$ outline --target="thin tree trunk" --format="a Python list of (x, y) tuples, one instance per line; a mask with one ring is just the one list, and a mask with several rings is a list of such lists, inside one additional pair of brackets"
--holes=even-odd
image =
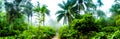
[(45, 24), (45, 15), (44, 13), (42, 17), (43, 19), (43, 27)]
[[(28, 24), (30, 20), (29, 17), (28, 15), (28, 17)], [(29, 31), (29, 27), (28, 25), (28, 29)]]
[(72, 20), (70, 19), (73, 19), (69, 16), (71, 16), (70, 8), (68, 11), (68, 27), (70, 27), (70, 24)]

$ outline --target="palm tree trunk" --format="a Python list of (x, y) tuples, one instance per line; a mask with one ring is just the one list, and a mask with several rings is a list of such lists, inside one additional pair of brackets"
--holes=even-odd
[(68, 16), (68, 27), (70, 30), (70, 25), (72, 21), (70, 16)]
[(69, 8), (68, 13), (68, 27), (70, 27), (70, 26), (71, 20), (72, 22), (70, 15), (71, 17), (71, 13)]
[[(30, 22), (29, 15), (28, 17), (28, 24)], [(29, 27), (28, 25), (28, 29), (29, 31)]]
[(45, 24), (45, 14), (43, 14), (43, 27)]

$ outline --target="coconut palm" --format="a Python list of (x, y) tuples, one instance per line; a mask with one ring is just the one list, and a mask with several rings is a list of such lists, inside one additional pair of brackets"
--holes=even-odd
[[(25, 15), (24, 14), (28, 16), (28, 19), (31, 15), (32, 17), (32, 8), (33, 6), (31, 2), (29, 1), (31, 0), (14, 0), (11, 2), (6, 1), (8, 0), (4, 0), (5, 9), (7, 13), (8, 18), (11, 22), (15, 20), (15, 18), (19, 18), (23, 16), (21, 15)], [(29, 19), (28, 20), (29, 22)]]
[[(57, 21), (60, 21), (63, 17), (64, 19), (64, 24), (67, 22), (69, 25), (73, 19), (74, 18), (78, 18), (76, 17), (80, 16), (80, 14), (81, 10), (87, 12), (89, 11), (90, 13), (92, 7), (92, 11), (94, 9), (96, 9), (96, 5), (94, 4), (92, 0), (67, 0), (66, 4), (64, 1), (62, 4), (59, 4), (60, 8), (62, 8), (62, 10), (60, 10), (55, 14), (58, 14), (57, 19), (58, 17)], [(99, 0), (99, 4), (100, 3), (102, 2)]]
[(38, 12), (39, 16), (38, 14), (39, 19), (38, 17), (39, 23), (43, 22), (43, 25), (46, 25), (44, 24), (45, 20), (45, 14), (48, 15), (49, 15), (49, 12), (51, 11), (48, 10), (46, 5), (44, 5), (41, 7), (40, 8), (40, 3), (38, 1), (38, 5), (35, 7), (34, 11), (37, 12)]
[(56, 15), (59, 15), (57, 17), (57, 21), (60, 21), (63, 17), (64, 19), (63, 23), (64, 22), (63, 24), (70, 24), (73, 18), (73, 16), (71, 12), (73, 11), (71, 10), (75, 3), (74, 1), (69, 0), (66, 2), (62, 1), (64, 2), (62, 4), (58, 4), (59, 7), (63, 9), (58, 11), (57, 10)]
[[(21, 12), (27, 15), (28, 19), (28, 22), (30, 22), (30, 19), (28, 18), (32, 17), (33, 13), (32, 14), (33, 7), (32, 3), (28, 0), (25, 0), (27, 1), (23, 1), (25, 2), (20, 5), (22, 7), (20, 8), (24, 8), (23, 9)], [(31, 18), (31, 20), (32, 20), (32, 19)]]
[(97, 0), (97, 4), (94, 3), (93, 0), (75, 0), (77, 1), (75, 7), (73, 8), (75, 12), (76, 10), (78, 14), (79, 13), (82, 11), (86, 12), (84, 13), (90, 12), (88, 13), (93, 13), (93, 11), (95, 11), (98, 5), (99, 7), (103, 5), (104, 4), (100, 1), (102, 0)]
[(112, 6), (110, 10), (112, 13), (113, 11), (112, 15), (113, 17), (120, 14), (120, 3), (116, 2), (118, 3), (116, 3), (113, 5)]
[(9, 21), (12, 22), (17, 18), (20, 18), (21, 17), (23, 13), (18, 12), (20, 11), (20, 10), (19, 6), (22, 0), (17, 1), (19, 0), (13, 0), (13, 2), (8, 2), (7, 0), (3, 0), (6, 2), (4, 2), (6, 13), (7, 11), (7, 16)]

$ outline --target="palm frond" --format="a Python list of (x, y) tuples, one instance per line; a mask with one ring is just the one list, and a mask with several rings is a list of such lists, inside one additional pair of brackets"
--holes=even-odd
[(65, 9), (65, 5), (61, 4), (58, 4), (59, 7), (63, 9)]
[(49, 17), (50, 13), (50, 10), (47, 9), (46, 13)]
[(57, 11), (56, 14), (66, 13), (64, 12), (66, 11), (61, 10)]
[(57, 21), (60, 21), (64, 16), (64, 14), (59, 14), (57, 17)]

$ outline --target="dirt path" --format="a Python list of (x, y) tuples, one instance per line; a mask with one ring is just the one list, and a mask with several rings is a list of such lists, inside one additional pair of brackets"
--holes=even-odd
[(55, 35), (52, 39), (60, 39), (58, 37), (58, 33), (56, 33), (56, 37)]

